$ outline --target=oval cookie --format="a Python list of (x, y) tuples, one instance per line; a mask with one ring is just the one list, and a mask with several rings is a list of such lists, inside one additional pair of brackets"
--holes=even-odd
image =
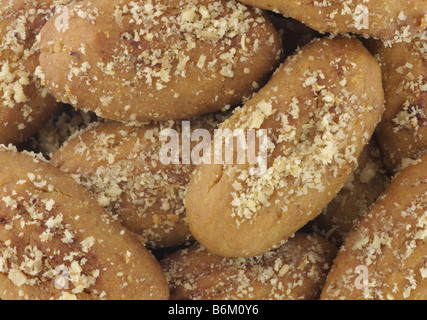
[(13, 0), (13, 1), (0, 1), (0, 128), (0, 143), (7, 144), (12, 143), (16, 144), (24, 141), (34, 134), (52, 114), (58, 110), (58, 105), (55, 100), (41, 84), (41, 80), (36, 75), (36, 70), (39, 63), (39, 49), (37, 36), (47, 19), (54, 14), (61, 4), (66, 5), (74, 1), (33, 0), (29, 1)]
[(254, 0), (239, 0), (242, 2), (252, 6), (277, 12), (282, 14), (287, 17), (293, 18), (306, 24), (310, 27), (322, 33), (342, 34), (347, 33), (354, 33), (377, 38), (388, 39), (396, 39), (408, 37), (427, 27), (427, 2), (424, 0), (388, 0), (384, 1), (378, 0), (367, 0), (369, 1), (355, 0), (312, 1), (306, 0), (298, 1), (276, 0), (268, 0), (264, 1)]
[(105, 299), (109, 300), (168, 299), (169, 293), (165, 277), (156, 259), (145, 247), (139, 238), (126, 230), (109, 216), (105, 210), (91, 197), (90, 193), (76, 183), (71, 177), (40, 159), (2, 147), (0, 154), (0, 229), (0, 298), (6, 300), (13, 299)]
[(321, 296), (322, 299), (347, 299), (351, 300), (362, 299), (372, 299), (379, 300), (394, 299), (427, 300), (427, 294), (427, 154), (399, 173), (394, 179), (384, 193), (351, 231), (339, 253), (329, 274)]
[(319, 236), (302, 234), (298, 234), (284, 245), (275, 250), (254, 258), (222, 258), (211, 253), (198, 243), (189, 248), (179, 250), (160, 261), (169, 283), (172, 300), (309, 300), (318, 299), (329, 268), (335, 255), (335, 248), (327, 241)]
[(42, 30), (40, 63), (45, 76), (47, 87), (59, 101), (70, 103), (77, 107), (93, 111), (103, 118), (124, 121), (134, 121), (184, 119), (220, 110), (223, 106), (241, 104), (242, 98), (248, 96), (263, 83), (265, 78), (277, 65), (281, 56), (281, 42), (274, 28), (259, 10), (253, 10), (233, 0), (222, 1), (207, 0), (197, 1), (160, 0), (150, 1), (97, 0), (81, 2), (68, 8), (67, 27), (56, 29), (55, 24), (57, 16), (53, 17)]
[[(184, 243), (192, 238), (186, 218), (186, 212), (183, 199), (194, 165), (179, 163), (164, 164), (161, 153), (164, 142), (159, 139), (163, 131), (173, 129), (179, 135), (183, 134), (181, 121), (151, 124), (141, 127), (131, 127), (118, 122), (106, 122), (75, 136), (64, 145), (52, 158), (51, 163), (63, 171), (68, 173), (80, 184), (84, 186), (93, 193), (100, 205), (104, 207), (113, 215), (127, 228), (143, 237), (148, 247), (155, 248), (174, 247)], [(213, 116), (206, 116), (190, 121), (192, 129), (201, 128), (206, 128), (213, 131), (219, 121)]]
[(427, 32), (417, 34), (408, 42), (394, 43), (390, 44), (377, 42), (372, 51), (381, 64), (386, 105), (384, 116), (378, 127), (377, 134), (379, 144), (382, 150), (384, 161), (389, 171), (395, 174), (403, 168), (408, 161), (416, 159), (427, 151)]
[(315, 218), (338, 192), (354, 169), (357, 157), (369, 140), (383, 113), (383, 92), (379, 65), (358, 40), (346, 38), (314, 40), (288, 59), (275, 73), (269, 83), (241, 108), (239, 108), (221, 125), (221, 129), (257, 130), (260, 135), (264, 131), (266, 154), (259, 153), (258, 162), (239, 164), (199, 164), (192, 177), (186, 197), (187, 216), (193, 236), (211, 252), (228, 257), (252, 256), (262, 254), (286, 239), (309, 221)]

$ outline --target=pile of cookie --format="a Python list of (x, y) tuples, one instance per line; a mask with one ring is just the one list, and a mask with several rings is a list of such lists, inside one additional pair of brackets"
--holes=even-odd
[[(208, 300), (371, 299), (427, 299), (427, 1), (336, 0), (319, 2), (270, 0), (0, 0), (0, 299)], [(231, 148), (221, 144), (221, 161), (215, 161), (212, 149), (218, 132), (242, 133), (246, 139), (255, 131), (258, 161), (239, 161), (240, 152), (249, 150), (246, 144)], [(189, 130), (207, 133), (210, 143), (201, 145), (204, 136), (193, 136)], [(202, 161), (189, 161), (189, 155), (203, 154)], [(177, 150), (164, 148), (178, 137)]]

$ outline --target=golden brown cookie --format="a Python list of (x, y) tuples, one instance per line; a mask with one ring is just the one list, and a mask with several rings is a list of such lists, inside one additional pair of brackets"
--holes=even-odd
[[(182, 123), (170, 121), (165, 123), (154, 123), (139, 127), (133, 127), (117, 122), (106, 122), (75, 136), (62, 147), (52, 158), (51, 163), (63, 171), (71, 175), (75, 180), (93, 193), (100, 205), (104, 207), (128, 229), (140, 235), (145, 239), (146, 245), (152, 248), (174, 247), (184, 243), (192, 238), (186, 218), (186, 212), (183, 200), (190, 176), (196, 165), (191, 164), (179, 163), (165, 164), (161, 154), (164, 143), (160, 138), (161, 132), (172, 128), (182, 138)], [(216, 127), (219, 121), (213, 116), (205, 116), (191, 121), (191, 129), (205, 128), (212, 132)], [(196, 142), (190, 143), (193, 147)]]
[(226, 257), (257, 256), (278, 245), (319, 214), (338, 192), (355, 168), (357, 157), (369, 140), (382, 115), (384, 105), (380, 66), (358, 40), (350, 38), (326, 38), (311, 42), (285, 61), (266, 86), (242, 107), (237, 109), (222, 125), (221, 129), (267, 129), (267, 151), (264, 155), (266, 170), (252, 170), (263, 168), (248, 162), (244, 164), (203, 164), (198, 166), (192, 177), (186, 197), (187, 216), (193, 236), (211, 252)]
[(40, 80), (36, 75), (36, 71), (39, 61), (39, 47), (37, 35), (47, 20), (60, 6), (75, 2), (70, 0), (55, 1), (51, 0), (32, 0), (28, 1), (20, 0), (1, 0), (0, 5), (0, 136), (0, 143), (7, 144), (12, 143), (16, 144), (24, 141), (34, 134), (52, 114), (58, 110), (58, 105), (55, 100), (41, 84)]
[(427, 27), (427, 2), (424, 0), (388, 0), (384, 1), (378, 0), (349, 0), (315, 1), (304, 0), (300, 1), (274, 0), (238, 0), (244, 3), (259, 8), (269, 10), (280, 13), (286, 17), (294, 18), (306, 24), (311, 28), (323, 33), (341, 34), (348, 33), (352, 33), (361, 34), (377, 38), (387, 39), (400, 38), (410, 36)]
[(0, 153), (0, 264), (0, 299), (14, 299), (105, 299), (109, 300), (124, 299), (167, 299), (169, 295), (166, 279), (156, 259), (144, 246), (143, 241), (111, 218), (105, 210), (91, 197), (90, 193), (76, 183), (71, 177), (39, 158), (2, 147)]
[(406, 166), (409, 160), (416, 159), (427, 151), (427, 32), (417, 34), (409, 42), (387, 43), (376, 42), (371, 49), (382, 66), (383, 83), (385, 94), (386, 107), (383, 119), (378, 128), (377, 133), (378, 141), (383, 153), (384, 161), (390, 172), (396, 173)]
[(86, 0), (68, 8), (67, 28), (55, 28), (55, 15), (41, 31), (41, 50), (40, 63), (45, 76), (47, 87), (59, 101), (70, 103), (77, 107), (93, 111), (103, 118), (124, 121), (144, 121), (149, 120), (164, 121), (188, 118), (217, 111), (226, 105), (236, 105), (262, 85), (266, 77), (277, 65), (281, 56), (281, 43), (275, 29), (259, 10), (253, 10), (233, 0), (202, 0), (197, 2), (176, 0), (137, 1), (129, 0)]
[(171, 290), (171, 299), (176, 300), (188, 299), (193, 300), (309, 300), (318, 299), (328, 271), (336, 252), (334, 247), (322, 237), (304, 234), (298, 234), (281, 247), (262, 256), (251, 258), (223, 258), (210, 253), (198, 243), (189, 248), (180, 250), (164, 258), (161, 262)]
[(322, 299), (374, 299), (379, 300), (394, 299), (427, 300), (427, 294), (427, 156), (426, 154), (398, 174), (384, 193), (351, 231), (339, 253), (329, 274), (321, 296)]

